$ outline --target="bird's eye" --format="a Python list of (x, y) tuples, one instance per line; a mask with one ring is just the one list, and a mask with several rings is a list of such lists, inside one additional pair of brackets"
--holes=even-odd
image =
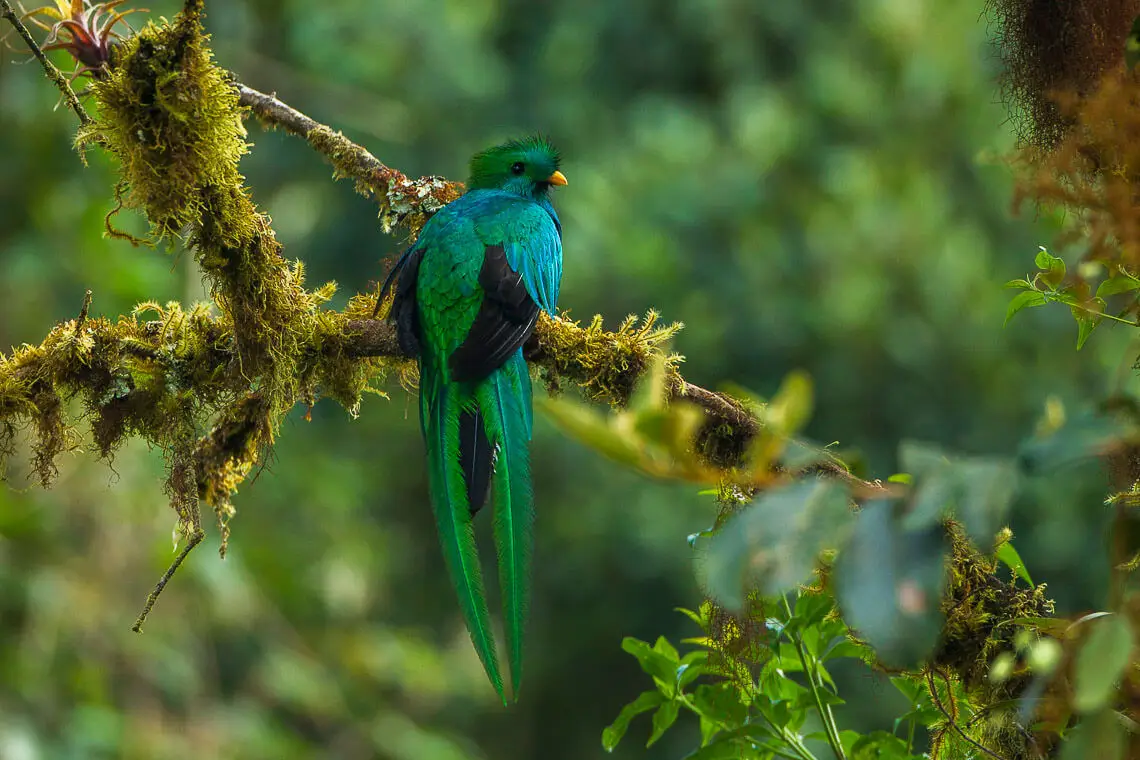
[(522, 175), (525, 170), (525, 165), (521, 162), (515, 162), (511, 167), (511, 172), (515, 175)]

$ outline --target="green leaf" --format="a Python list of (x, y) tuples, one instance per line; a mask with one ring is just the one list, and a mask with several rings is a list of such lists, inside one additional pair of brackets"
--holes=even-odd
[(952, 513), (961, 521), (971, 539), (980, 545), (988, 545), (1004, 520), (1018, 483), (1017, 468), (1012, 460), (989, 457), (966, 457), (948, 458), (936, 447), (912, 441), (904, 441), (899, 448), (900, 463), (914, 475), (914, 492), (902, 525), (907, 530), (925, 529), (940, 523), (944, 516)]
[(764, 695), (773, 705), (781, 703), (790, 703), (798, 710), (802, 710), (806, 706), (811, 706), (811, 691), (786, 675), (787, 672), (797, 672), (802, 671), (802, 666), (797, 657), (794, 664), (794, 668), (782, 668), (775, 659), (769, 661), (763, 666), (757, 685)]
[(675, 692), (676, 669), (680, 664), (674, 649), (672, 657), (642, 641), (633, 637), (625, 637), (622, 643), (623, 650), (631, 654), (637, 658), (643, 670), (654, 678), (660, 690), (667, 696), (671, 698)]
[(970, 457), (955, 461), (951, 470), (957, 485), (956, 502), (954, 511), (970, 538), (979, 546), (992, 545), (994, 536), (1004, 522), (1006, 514), (1017, 489), (1018, 477), (1015, 464), (1010, 460), (985, 457)]
[(808, 581), (822, 550), (838, 548), (846, 540), (853, 518), (849, 505), (847, 489), (839, 484), (820, 478), (809, 478), (802, 481), (764, 493), (757, 502), (732, 516), (706, 544), (697, 569), (700, 580), (711, 596), (728, 608), (741, 609), (747, 592), (757, 590), (768, 595), (782, 594)]
[(608, 752), (612, 752), (625, 734), (632, 719), (637, 715), (656, 708), (664, 702), (664, 696), (659, 691), (645, 691), (632, 702), (625, 706), (611, 725), (604, 729), (602, 735), (602, 746)]
[(609, 418), (584, 405), (568, 400), (543, 397), (536, 397), (536, 404), (552, 417), (553, 421), (570, 435), (615, 461), (635, 468), (640, 466), (643, 456), (643, 451), (638, 441), (631, 432), (620, 430), (610, 423)]
[(792, 618), (789, 620), (788, 627), (793, 630), (807, 629), (817, 627), (834, 607), (834, 601), (830, 595), (822, 593), (802, 593), (798, 597), (794, 606)]
[(1114, 276), (1101, 282), (1095, 294), (1097, 298), (1104, 298), (1122, 293), (1140, 289), (1140, 280), (1129, 274), (1121, 272)]
[(1081, 349), (1095, 328), (1103, 321), (1103, 317), (1099, 314), (1089, 312), (1074, 305), (1071, 310), (1073, 316), (1078, 325), (1077, 351)]
[(1073, 706), (1080, 713), (1091, 713), (1105, 706), (1115, 692), (1117, 683), (1130, 661), (1134, 643), (1133, 633), (1127, 619), (1117, 613), (1094, 622), (1090, 633), (1082, 643), (1076, 659)]
[(810, 418), (813, 404), (813, 386), (809, 375), (800, 371), (794, 371), (786, 375), (779, 388), (769, 403), (765, 411), (765, 420), (771, 428), (783, 435), (791, 436), (800, 431)]
[(676, 700), (662, 704), (654, 714), (652, 721), (652, 732), (646, 745), (647, 747), (651, 746), (658, 741), (661, 737), (673, 724), (678, 716), (679, 704)]
[(1060, 754), (1061, 760), (1087, 760), (1092, 757), (1098, 760), (1119, 760), (1125, 756), (1127, 739), (1124, 728), (1114, 711), (1106, 709), (1083, 720), (1067, 735)]
[(1066, 266), (1064, 261), (1058, 257), (1054, 256), (1042, 247), (1035, 258), (1035, 264), (1042, 272), (1040, 279), (1052, 288), (1056, 288), (1064, 279), (1066, 272)]
[(701, 735), (701, 747), (705, 747), (721, 729), (719, 723), (703, 714), (699, 714), (699, 718)]
[(1005, 319), (1003, 325), (1007, 325), (1011, 318), (1020, 311), (1026, 308), (1035, 307), (1043, 305), (1047, 302), (1046, 296), (1042, 293), (1035, 290), (1021, 292), (1013, 298), (1008, 305)]
[(910, 440), (904, 440), (899, 444), (898, 455), (901, 467), (910, 477), (912, 481), (928, 477), (942, 470), (949, 462), (948, 457), (936, 446), (918, 441)]
[(711, 611), (711, 606), (708, 602), (704, 602), (697, 611), (690, 610), (686, 608), (678, 607), (674, 608), (675, 611), (685, 615), (703, 630), (707, 630), (709, 623), (709, 618)]
[(678, 688), (682, 690), (695, 679), (708, 671), (706, 665), (709, 652), (705, 650), (698, 650), (684, 655), (676, 671), (676, 681)]
[(700, 676), (705, 674), (710, 671), (705, 665), (683, 665), (678, 669), (677, 684), (678, 688), (682, 690)]
[(701, 684), (694, 690), (691, 701), (695, 709), (701, 714), (730, 729), (735, 728), (743, 724), (747, 717), (747, 707), (742, 701), (743, 696), (731, 681), (724, 681), (714, 684)]
[[(800, 686), (802, 691), (798, 693), (794, 699), (789, 700), (797, 710), (805, 711), (816, 708), (815, 695), (809, 690)], [(845, 704), (845, 700), (824, 687), (818, 690), (818, 694), (821, 701), (826, 705), (838, 706)]]
[(893, 505), (890, 501), (879, 500), (865, 503), (850, 541), (839, 553), (833, 570), (838, 601), (844, 618), (858, 637), (874, 648), (881, 662), (903, 668), (915, 665), (929, 654), (938, 640), (942, 619), (939, 604), (945, 579), (946, 538), (944, 528), (939, 523), (920, 530), (902, 530), (892, 518)]
[(1047, 472), (1104, 454), (1121, 441), (1135, 435), (1135, 431), (1120, 418), (1092, 409), (1081, 409), (1077, 413), (1066, 415), (1062, 424), (1041, 435), (1035, 436), (1023, 442), (1020, 448), (1019, 457), (1024, 469), (1032, 474)]
[(663, 636), (659, 636), (653, 647), (654, 651), (664, 655), (672, 662), (676, 663), (680, 662), (679, 654), (675, 647)]
[(1033, 588), (1033, 582), (1024, 563), (1010, 541), (1007, 541), (999, 546), (995, 554), (996, 558), (1011, 569), (1016, 576), (1022, 579)]
[(890, 680), (897, 690), (901, 693), (913, 704), (917, 702), (926, 689), (926, 685), (920, 680), (911, 676), (891, 676)]
[(1004, 622), (1004, 625), (1021, 625), (1039, 632), (1055, 636), (1059, 638), (1063, 638), (1071, 624), (1066, 620), (1062, 618), (1036, 617), (1027, 617), (1013, 618)]
[[(684, 760), (738, 760), (754, 756), (745, 752), (745, 747), (757, 744), (759, 748), (787, 748), (785, 744), (766, 726), (760, 723), (751, 723), (721, 734), (715, 741), (704, 745), (698, 750), (685, 756)], [(765, 755), (755, 755), (760, 758)]]
[(911, 757), (903, 740), (885, 731), (876, 731), (861, 737), (853, 743), (848, 753), (850, 760), (905, 760)]
[(1009, 288), (1027, 290), (1032, 289), (1032, 282), (1027, 279), (1016, 279), (1007, 281), (1004, 285), (1004, 287)]
[(722, 742), (718, 740), (685, 756), (684, 760), (741, 760), (752, 756), (745, 755), (739, 739), (735, 737), (731, 740)]
[(864, 646), (848, 639), (845, 639), (834, 644), (824, 652), (821, 658), (824, 661), (843, 658), (856, 658), (862, 660), (867, 657), (868, 649)]

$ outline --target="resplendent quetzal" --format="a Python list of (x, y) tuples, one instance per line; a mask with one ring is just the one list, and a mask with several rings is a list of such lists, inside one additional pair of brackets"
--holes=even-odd
[(559, 167), (559, 154), (544, 138), (532, 137), (493, 147), (472, 157), (467, 193), (440, 210), (425, 224), (417, 241), (400, 258), (381, 289), (380, 304), (398, 276), (391, 311), (402, 350), (418, 357), (420, 376), (420, 416), (427, 454), (429, 491), (446, 562), (473, 644), (498, 695), (505, 700), (473, 529), (473, 518), (492, 492), (493, 524), (513, 691), (516, 700), (521, 679), (524, 628), (528, 601), (533, 509), (528, 450), (532, 429), (531, 381), (521, 348), (534, 329), (540, 309), (554, 315), (562, 270), (561, 225), (548, 196), (551, 186), (568, 184)]

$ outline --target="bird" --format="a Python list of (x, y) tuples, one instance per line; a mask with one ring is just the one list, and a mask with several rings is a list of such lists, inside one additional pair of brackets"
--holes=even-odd
[(529, 455), (533, 423), (531, 378), (522, 347), (534, 330), (540, 311), (555, 316), (562, 273), (562, 226), (550, 199), (551, 188), (569, 184), (560, 170), (560, 154), (545, 136), (528, 136), (485, 149), (471, 158), (466, 192), (434, 214), (388, 274), (377, 299), (377, 310), (393, 292), (387, 319), (394, 321), (401, 351), (418, 359), (420, 422), (426, 451), (428, 490), (445, 561), (473, 646), (499, 698), (507, 705), (474, 534), (473, 519), (490, 497), (513, 699), (517, 702), (521, 683), (525, 624), (529, 599), (534, 510)]

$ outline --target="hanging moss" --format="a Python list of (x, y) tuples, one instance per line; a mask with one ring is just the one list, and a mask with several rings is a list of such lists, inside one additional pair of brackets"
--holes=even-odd
[(229, 532), (228, 523), (235, 513), (231, 498), (273, 442), (273, 436), (269, 401), (259, 393), (251, 393), (222, 413), (209, 435), (199, 440), (193, 455), (196, 477), (197, 497), (214, 507), (221, 540), (219, 551), (223, 558), (228, 544)]
[(1082, 98), (1095, 89), (1104, 75), (1124, 71), (1126, 41), (1134, 20), (1140, 12), (1140, 0), (990, 0), (987, 9), (995, 26), (998, 51), (1005, 69), (1002, 78), (1004, 98), (1013, 111), (1021, 142), (1045, 148), (1053, 148), (1075, 124), (1071, 114), (1058, 107), (1056, 96), (1060, 94)]
[(107, 75), (92, 83), (92, 92), (99, 106), (96, 123), (79, 131), (78, 143), (100, 143), (120, 161), (125, 207), (144, 211), (156, 239), (179, 234), (200, 219), (205, 203), (201, 189), (232, 187), (241, 183), (236, 163), (247, 150), (245, 129), (239, 117), (237, 95), (221, 70), (214, 67), (201, 27), (202, 1), (188, 3), (175, 24), (156, 25), (152, 22), (119, 45)]
[[(999, 563), (993, 554), (983, 554), (973, 546), (958, 523), (949, 520), (946, 525), (951, 544), (951, 553), (948, 564), (948, 583), (941, 607), (945, 617), (941, 638), (933, 658), (933, 665), (954, 672), (969, 690), (994, 688), (988, 677), (990, 663), (998, 652), (1010, 649), (1019, 627), (1007, 624), (1017, 618), (1042, 617), (1052, 615), (1054, 608), (1043, 583), (1030, 589), (1015, 579), (1005, 580), (999, 577)], [(1004, 530), (998, 537), (994, 550), (1010, 540), (1011, 534)], [(1019, 684), (1008, 681), (1001, 688), (1019, 690)]]

